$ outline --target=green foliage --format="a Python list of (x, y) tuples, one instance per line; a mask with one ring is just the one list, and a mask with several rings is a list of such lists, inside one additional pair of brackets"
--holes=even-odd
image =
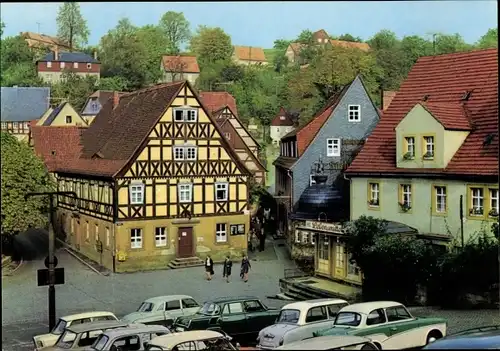
[(474, 47), (466, 43), (460, 34), (457, 33), (452, 35), (448, 35), (440, 34), (436, 35), (435, 45), (436, 47), (436, 54), (444, 54), (465, 51), (469, 50)]
[(124, 78), (120, 76), (114, 76), (110, 77), (100, 78), (99, 82), (98, 83), (99, 90), (123, 91), (127, 91), (128, 83), (128, 81)]
[(354, 42), (363, 42), (363, 40), (359, 37), (355, 37), (350, 34), (346, 33), (341, 35), (337, 38), (336, 39), (345, 41)]
[(205, 64), (210, 64), (219, 61), (226, 61), (230, 59), (233, 49), (230, 36), (223, 31), (220, 27), (211, 27), (200, 25), (195, 34), (191, 39), (190, 44), (190, 50), (195, 53), (199, 62), (202, 66)]
[(274, 49), (282, 51), (285, 51), (292, 42), (293, 41), (282, 39), (278, 39), (274, 41), (273, 48)]
[(167, 11), (160, 19), (159, 28), (163, 33), (168, 42), (168, 48), (165, 48), (168, 54), (177, 55), (180, 51), (180, 45), (189, 40), (191, 35), (189, 27), (190, 27), (189, 23), (184, 16), (182, 12)]
[(5, 23), (2, 21), (0, 21), (0, 38), (3, 37), (4, 27), (5, 29)]
[(498, 29), (496, 28), (492, 28), (488, 30), (486, 34), (482, 36), (476, 44), (477, 47), (482, 49), (493, 48), (497, 48), (498, 46)]
[(87, 43), (90, 32), (87, 26), (86, 20), (83, 17), (80, 10), (80, 6), (78, 2), (64, 2), (59, 9), (57, 17), (57, 34), (60, 39), (68, 43), (71, 49), (81, 46)]
[(311, 30), (307, 29), (301, 32), (295, 41), (303, 44), (312, 44), (313, 42), (313, 33)]
[(2, 195), (1, 200), (1, 235), (15, 235), (25, 231), (31, 227), (39, 228), (44, 227), (47, 223), (47, 197), (32, 197), (25, 200), (24, 196), (30, 192), (38, 192), (53, 191), (55, 186), (42, 161), (35, 155), (30, 147), (27, 143), (21, 142), (9, 134), (0, 132), (1, 148), (1, 191)]
[(57, 101), (67, 101), (74, 107), (76, 111), (80, 111), (83, 107), (88, 96), (98, 89), (96, 77), (90, 76), (81, 76), (69, 71), (64, 71), (60, 81), (52, 85), (52, 89), (51, 94), (53, 99)]
[(142, 57), (140, 60), (144, 63), (145, 76), (144, 80), (148, 83), (156, 83), (161, 77), (162, 71), (161, 73), (160, 65), (162, 56), (170, 50), (171, 51), (174, 49), (169, 48), (171, 44), (164, 30), (158, 26), (147, 25), (137, 29), (136, 35), (138, 42), (143, 45), (138, 45), (138, 48), (142, 48)]
[(387, 221), (374, 218), (370, 216), (365, 216), (363, 215), (355, 221), (349, 223), (346, 228), (347, 238), (345, 243), (347, 252), (351, 254), (351, 258), (355, 260), (362, 270), (368, 265), (364, 260), (365, 255), (375, 243), (375, 240), (386, 234)]

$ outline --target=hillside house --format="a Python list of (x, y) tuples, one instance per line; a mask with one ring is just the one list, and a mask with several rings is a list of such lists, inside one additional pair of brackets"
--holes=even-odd
[(268, 63), (266, 59), (265, 54), (263, 49), (258, 47), (240, 46), (233, 46), (233, 53), (232, 57), (235, 62), (242, 65), (267, 65)]
[(97, 53), (95, 52), (93, 57), (85, 53), (77, 52), (62, 52), (56, 50), (47, 54), (42, 58), (36, 62), (38, 76), (45, 81), (54, 83), (60, 81), (64, 71), (69, 71), (81, 76), (95, 76), (98, 80), (100, 77), (100, 63), (97, 59)]
[(162, 57), (162, 65), (161, 63), (162, 77), (159, 82), (165, 83), (178, 81), (187, 80), (194, 85), (200, 74), (200, 71), (197, 60), (195, 56), (168, 56), (166, 55)]
[(291, 112), (286, 111), (282, 106), (277, 114), (271, 122), (270, 127), (270, 137), (274, 145), (279, 145), (281, 138), (285, 135), (289, 133), (294, 129), (296, 124), (293, 117)]

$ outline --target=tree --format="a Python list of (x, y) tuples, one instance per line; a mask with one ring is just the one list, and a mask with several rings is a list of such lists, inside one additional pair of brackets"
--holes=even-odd
[(159, 27), (166, 37), (168, 41), (168, 46), (167, 53), (173, 55), (179, 54), (181, 44), (189, 40), (191, 35), (189, 27), (190, 27), (189, 23), (184, 16), (182, 12), (167, 11), (160, 19)]
[(303, 44), (312, 44), (314, 40), (313, 39), (313, 32), (308, 29), (306, 29), (301, 32), (295, 41)]
[(359, 37), (355, 37), (350, 34), (347, 33), (345, 34), (340, 35), (337, 39), (340, 40), (352, 42), (362, 42), (363, 40)]
[(368, 42), (373, 50), (392, 50), (399, 46), (399, 42), (395, 33), (387, 29), (383, 29), (375, 34)]
[(278, 39), (274, 41), (274, 43), (273, 48), (279, 50), (285, 51), (292, 42), (293, 41), (282, 39)]
[(162, 72), (160, 68), (161, 58), (169, 49), (169, 40), (163, 30), (159, 26), (147, 25), (137, 29), (136, 35), (138, 40), (144, 48), (144, 55), (143, 59), (145, 66), (145, 80), (149, 83), (156, 83), (161, 78)]
[(218, 61), (222, 61), (229, 60), (232, 54), (233, 49), (230, 36), (223, 31), (220, 27), (209, 27), (201, 25), (198, 28), (195, 35), (191, 38), (190, 45), (190, 50), (196, 54), (199, 62), (203, 65), (203, 63), (212, 63)]
[(57, 25), (58, 37), (69, 44), (70, 50), (74, 48), (87, 43), (89, 34), (90, 34), (87, 24), (80, 11), (80, 6), (78, 2), (64, 2), (59, 9), (56, 21), (57, 21)]
[(2, 153), (1, 154), (1, 189), (2, 193), (1, 202), (1, 234), (11, 236), (23, 232), (32, 227), (37, 228), (44, 228), (47, 224), (47, 210), (48, 202), (46, 197), (31, 197), (25, 200), (24, 196), (30, 192), (41, 192), (52, 191), (56, 188), (54, 182), (48, 173), (43, 162), (33, 152), (31, 147), (26, 143), (19, 141), (11, 135), (3, 132), (0, 135)]
[(2, 21), (0, 21), (0, 38), (3, 37), (4, 27), (5, 29), (5, 23)]
[(35, 63), (36, 59), (42, 56), (46, 51), (43, 49), (30, 49), (24, 39), (20, 36), (15, 36), (13, 37), (8, 37), (1, 40), (0, 57), (0, 64), (1, 76), (0, 81), (2, 86), (12, 86), (16, 85), (21, 86), (38, 86), (42, 84), (41, 79), (38, 78)]
[(486, 34), (482, 36), (476, 44), (477, 47), (482, 49), (491, 48), (497, 48), (498, 46), (498, 29), (496, 28), (492, 28), (488, 30)]
[(100, 78), (99, 83), (98, 81), (98, 86), (100, 90), (122, 91), (127, 91), (128, 85), (128, 80), (123, 77), (119, 76), (115, 76), (113, 77), (108, 77)]
[(436, 34), (435, 44), (436, 50), (435, 54), (445, 54), (466, 51), (472, 49), (472, 46), (466, 43), (461, 35), (457, 33), (452, 35)]
[(64, 71), (60, 81), (52, 85), (51, 93), (52, 97), (57, 99), (59, 101), (67, 101), (78, 111), (82, 109), (88, 96), (96, 90), (98, 86), (96, 78), (92, 76), (80, 76), (70, 71)]

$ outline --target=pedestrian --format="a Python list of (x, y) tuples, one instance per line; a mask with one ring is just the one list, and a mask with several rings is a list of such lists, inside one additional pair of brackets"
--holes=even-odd
[(241, 273), (240, 275), (242, 279), (246, 282), (248, 281), (248, 274), (249, 270), (251, 267), (250, 261), (249, 261), (247, 256), (245, 255), (244, 255), (242, 260), (241, 267)]
[(230, 258), (230, 255), (227, 255), (224, 263), (223, 270), (223, 277), (225, 277), (227, 282), (228, 284), (229, 282), (231, 273), (232, 265), (233, 264)]
[(214, 275), (213, 266), (213, 261), (210, 256), (211, 255), (207, 255), (205, 262), (205, 270), (207, 282), (208, 280), (209, 282), (212, 278), (213, 273)]
[[(254, 230), (257, 238), (260, 240), (262, 233), (262, 227), (260, 221), (258, 217), (255, 218)], [(262, 251), (261, 247), (259, 245), (259, 251)]]

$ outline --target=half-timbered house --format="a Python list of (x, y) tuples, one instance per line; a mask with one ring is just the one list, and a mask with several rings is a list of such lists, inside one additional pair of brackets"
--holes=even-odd
[(187, 81), (159, 85), (123, 95), (119, 99), (109, 99), (82, 136), (80, 156), (56, 168), (59, 190), (74, 191), (77, 197), (59, 196), (59, 216), (69, 245), (104, 266), (117, 271), (132, 271), (165, 267), (171, 262), (198, 260), (210, 254), (214, 261), (222, 260), (227, 254), (239, 256), (246, 251), (249, 226), (247, 182), (251, 174), (225, 139), (220, 128)]

